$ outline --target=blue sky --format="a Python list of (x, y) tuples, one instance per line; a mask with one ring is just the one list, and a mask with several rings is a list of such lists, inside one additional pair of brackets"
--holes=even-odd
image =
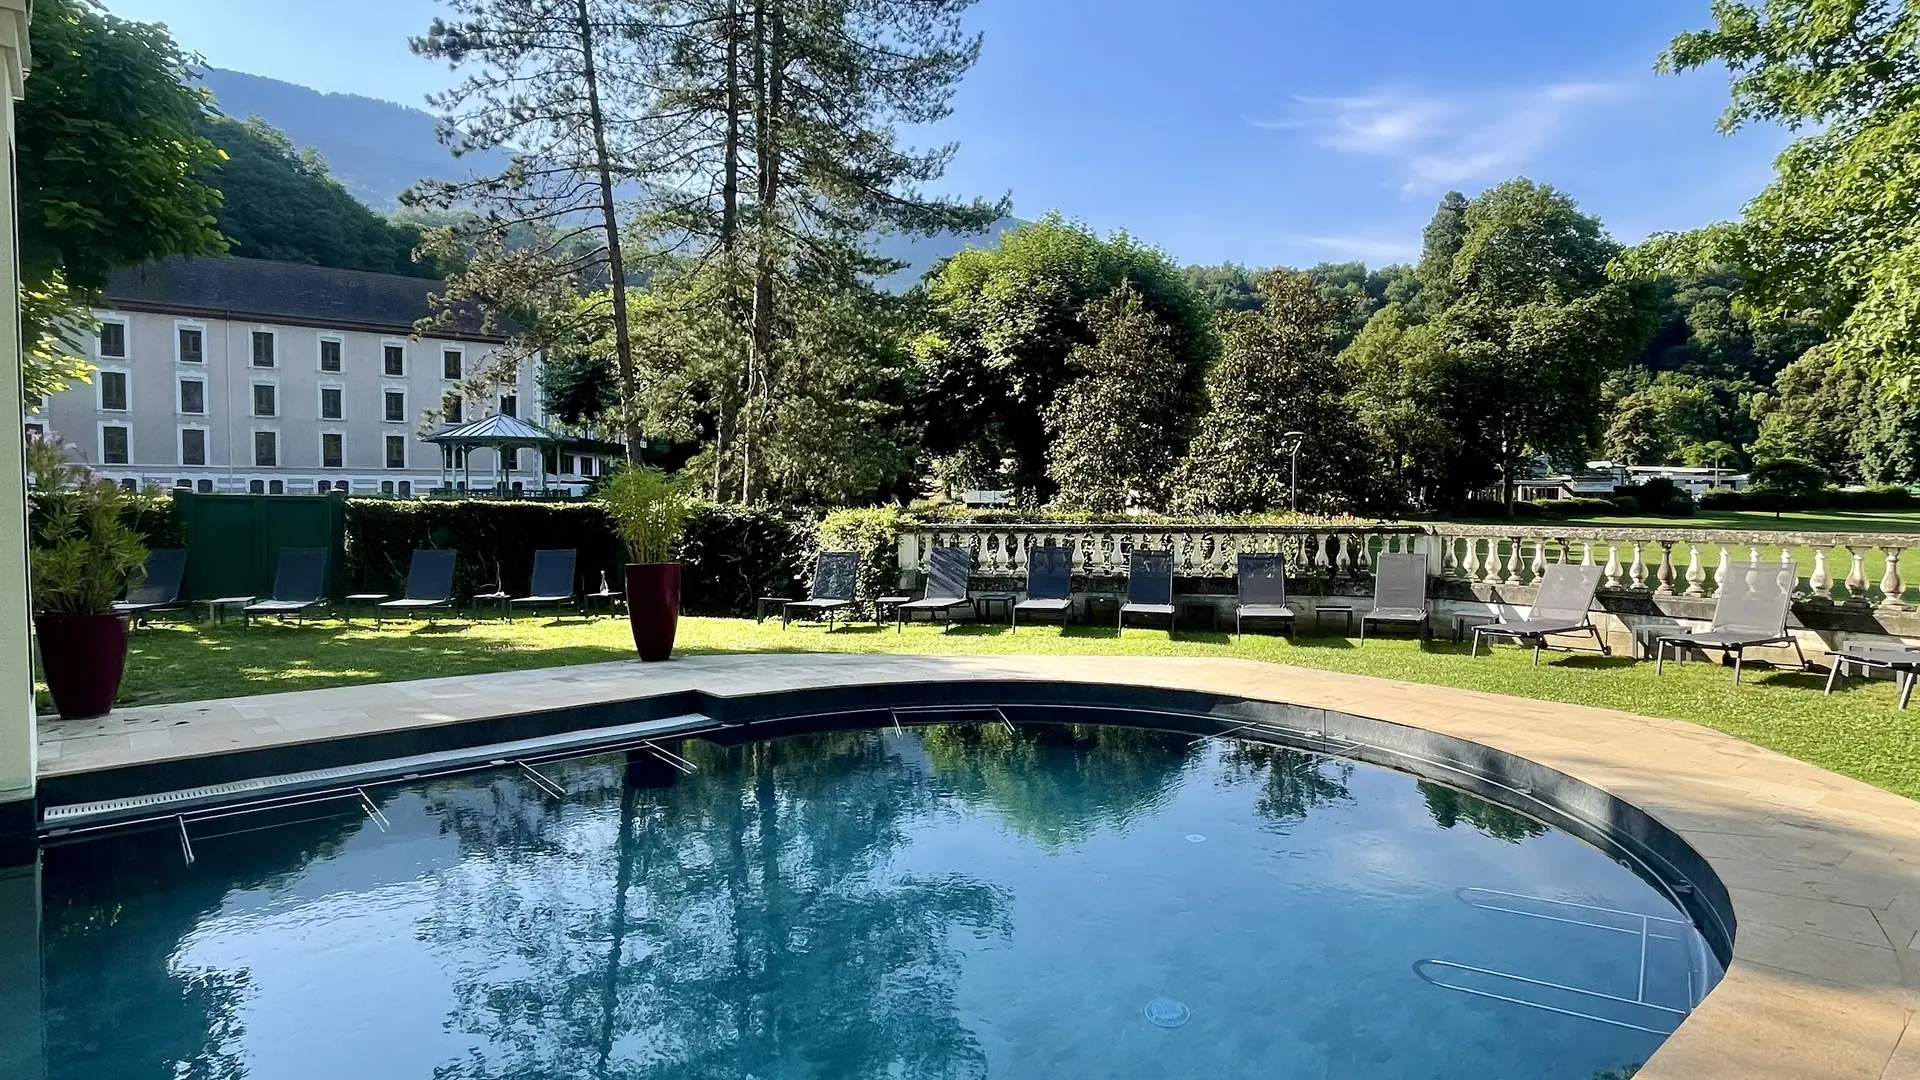
[[(1374, 0), (1366, 4), (1287, 0), (979, 0), (968, 21), (986, 35), (984, 55), (932, 137), (962, 144), (943, 187), (963, 194), (1011, 194), (1020, 217), (1057, 209), (1105, 232), (1122, 228), (1187, 262), (1237, 261), (1255, 265), (1358, 259), (1374, 264), (1412, 258), (1435, 200), (1450, 187), (1469, 192), (1523, 174), (1568, 190), (1623, 242), (1732, 217), (1765, 184), (1788, 133), (1767, 127), (1722, 137), (1713, 126), (1728, 94), (1724, 72), (1654, 75), (1653, 61), (1673, 34), (1708, 23), (1708, 0)], [(117, 15), (167, 22), (183, 45), (219, 66), (414, 105), (449, 79), (445, 70), (410, 55), (404, 42), (443, 8), (432, 0), (107, 0)]]

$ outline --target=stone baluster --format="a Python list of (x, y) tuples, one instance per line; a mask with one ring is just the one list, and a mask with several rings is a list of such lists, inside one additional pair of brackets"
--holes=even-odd
[(1481, 568), (1479, 551), (1480, 545), (1480, 538), (1476, 537), (1465, 537), (1466, 553), (1464, 561), (1461, 565), (1465, 579), (1470, 584), (1478, 582)]
[(1545, 574), (1547, 563), (1545, 551), (1546, 541), (1542, 538), (1535, 538), (1533, 542), (1534, 548), (1534, 556), (1529, 567), (1532, 584), (1537, 585)]
[(1331, 536), (1335, 550), (1335, 559), (1334, 570), (1337, 577), (1343, 579), (1349, 578), (1352, 574), (1352, 558), (1349, 546), (1348, 537), (1344, 534), (1336, 533)]
[(1816, 545), (1814, 549), (1814, 557), (1813, 566), (1808, 579), (1808, 589), (1811, 598), (1819, 602), (1832, 603), (1833, 580), (1828, 564), (1828, 548), (1824, 545)]
[(1715, 569), (1713, 595), (1717, 596), (1725, 582), (1731, 563), (1731, 555), (1729, 549), (1724, 545), (1720, 545), (1718, 555), (1718, 561)]
[(1659, 596), (1673, 596), (1673, 583), (1675, 579), (1675, 569), (1672, 557), (1673, 541), (1658, 541), (1661, 551), (1659, 566), (1656, 571), (1656, 586), (1653, 593)]
[(1642, 556), (1642, 544), (1639, 540), (1629, 541), (1632, 552), (1632, 557), (1629, 569), (1629, 587), (1635, 591), (1646, 591), (1647, 568)]
[(1850, 568), (1844, 583), (1847, 590), (1847, 603), (1851, 605), (1866, 606), (1869, 602), (1867, 594), (1867, 583), (1865, 567), (1866, 550), (1864, 546), (1855, 544), (1849, 545), (1850, 561)]
[(1882, 596), (1880, 605), (1883, 609), (1900, 610), (1906, 607), (1903, 597), (1905, 587), (1899, 566), (1899, 559), (1904, 549), (1899, 547), (1882, 547), (1885, 563), (1884, 572), (1880, 584)]
[(1749, 561), (1753, 563), (1758, 563), (1762, 560), (1761, 549), (1757, 544), (1750, 547), (1750, 554)]
[(1518, 537), (1509, 537), (1505, 565), (1505, 578), (1494, 582), (1514, 586), (1522, 585), (1521, 570), (1523, 562), (1523, 540)]
[(1617, 544), (1610, 542), (1607, 546), (1608, 553), (1603, 572), (1604, 578), (1604, 586), (1610, 589), (1617, 589), (1622, 587), (1622, 576), (1624, 571), (1618, 555)]
[(1701, 597), (1705, 595), (1704, 585), (1706, 578), (1706, 572), (1702, 562), (1699, 546), (1695, 544), (1688, 544), (1689, 555), (1684, 577), (1686, 584), (1684, 595), (1690, 597)]
[(1583, 551), (1580, 565), (1584, 567), (1590, 567), (1595, 565), (1593, 554), (1594, 543), (1590, 540), (1582, 540), (1582, 547)]
[[(1362, 533), (1355, 538), (1355, 564), (1354, 568), (1357, 575), (1370, 575), (1374, 560), (1371, 554), (1372, 534)], [(1385, 538), (1383, 537), (1383, 551), (1385, 551)]]

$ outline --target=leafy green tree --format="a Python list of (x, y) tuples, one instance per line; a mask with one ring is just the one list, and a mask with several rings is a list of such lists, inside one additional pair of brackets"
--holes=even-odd
[(1753, 408), (1760, 427), (1752, 452), (1761, 461), (1788, 458), (1811, 462), (1824, 473), (1844, 482), (1860, 479), (1852, 444), (1854, 430), (1861, 419), (1867, 380), (1865, 370), (1828, 344), (1813, 349), (1780, 372), (1770, 393), (1756, 399)]
[(1697, 377), (1667, 371), (1618, 400), (1602, 442), (1602, 455), (1612, 461), (1636, 465), (1669, 464), (1683, 460), (1708, 443), (1719, 441), (1732, 420), (1731, 411), (1715, 394), (1713, 385)]
[(1322, 289), (1307, 273), (1279, 269), (1261, 276), (1262, 307), (1257, 311), (1233, 313), (1224, 320), (1221, 356), (1207, 376), (1208, 407), (1175, 480), (1178, 507), (1194, 513), (1247, 514), (1287, 508), (1292, 501), (1288, 432), (1304, 435), (1300, 461), (1300, 509), (1324, 512), (1351, 508), (1369, 501), (1374, 461), (1358, 421), (1345, 401), (1346, 387), (1334, 359), (1345, 310), (1339, 298)]
[(1465, 792), (1439, 784), (1421, 781), (1416, 784), (1435, 823), (1442, 829), (1451, 829), (1463, 821), (1485, 835), (1508, 843), (1517, 844), (1548, 832), (1547, 826), (1524, 815)]
[[(1519, 471), (1537, 455), (1563, 461), (1579, 460), (1600, 436), (1599, 392), (1605, 373), (1623, 368), (1642, 349), (1650, 324), (1650, 299), (1642, 282), (1609, 280), (1606, 267), (1619, 249), (1604, 233), (1597, 219), (1580, 212), (1570, 197), (1550, 187), (1519, 178), (1488, 190), (1462, 206), (1451, 192), (1436, 214), (1418, 275), (1422, 283), (1419, 302), (1409, 310), (1392, 303), (1373, 318), (1391, 320), (1356, 359), (1370, 369), (1359, 381), (1370, 399), (1361, 414), (1381, 435), (1413, 433), (1384, 424), (1412, 407), (1449, 432), (1442, 445), (1397, 445), (1389, 451), (1403, 463), (1437, 449), (1444, 457), (1420, 461), (1417, 474), (1406, 476), (1427, 500), (1449, 505), (1496, 483), (1508, 494)], [(1396, 341), (1418, 351), (1387, 362), (1379, 352)]]
[(1752, 490), (1759, 494), (1783, 496), (1794, 499), (1811, 499), (1820, 497), (1831, 477), (1829, 473), (1818, 464), (1799, 457), (1783, 456), (1764, 459), (1756, 463), (1750, 472)]
[(1345, 402), (1362, 428), (1386, 489), (1398, 499), (1426, 505), (1443, 504), (1448, 500), (1446, 479), (1450, 465), (1462, 452), (1462, 438), (1432, 406), (1444, 394), (1445, 356), (1433, 343), (1435, 332), (1402, 303), (1390, 302), (1372, 317), (1338, 359), (1350, 390)]
[(1257, 282), (1258, 272), (1240, 264), (1229, 262), (1213, 266), (1189, 265), (1181, 268), (1181, 272), (1195, 296), (1215, 312), (1258, 310), (1261, 303)]
[(1920, 52), (1914, 49), (1920, 11), (1910, 0), (1722, 0), (1713, 7), (1714, 26), (1677, 36), (1660, 60), (1663, 70), (1684, 71), (1723, 63), (1732, 73), (1732, 100), (1720, 124), (1728, 132), (1757, 121), (1813, 130), (1778, 156), (1775, 181), (1749, 204), (1742, 228), (1733, 234), (1739, 264), (1752, 270), (1744, 300), (1765, 317), (1780, 318), (1809, 307), (1821, 312), (1842, 358), (1906, 383), (1920, 365), (1920, 197)]
[(339, 268), (434, 277), (435, 266), (412, 258), (421, 235), (418, 227), (391, 222), (362, 204), (331, 176), (326, 161), (311, 149), (301, 151), (284, 134), (257, 116), (241, 121), (208, 114), (199, 120), (199, 132), (223, 151), (226, 160), (205, 169), (202, 179), (224, 196), (215, 222), (234, 255)]
[(91, 329), (89, 307), (113, 269), (174, 255), (212, 255), (225, 250), (213, 220), (221, 197), (199, 177), (220, 159), (220, 150), (196, 131), (209, 99), (187, 85), (188, 60), (163, 26), (117, 19), (91, 0), (40, 0), (32, 6), (30, 77), (15, 115), (19, 250), (26, 385), (29, 397), (53, 393), (90, 370), (71, 356), (79, 335)]
[(1186, 397), (1180, 390), (1184, 373), (1168, 328), (1154, 317), (1130, 283), (1123, 283), (1108, 296), (1090, 303), (1081, 318), (1092, 340), (1073, 346), (1067, 362), (1078, 374), (1047, 412), (1046, 425), (1051, 442), (1049, 476), (1057, 486), (1056, 501), (1065, 507), (1112, 515), (1136, 508), (1161, 509), (1165, 504), (1167, 480), (1185, 441)]
[(1043, 418), (1077, 372), (1068, 359), (1074, 348), (1092, 340), (1082, 316), (1089, 304), (1127, 283), (1139, 294), (1141, 304), (1168, 333), (1167, 345), (1178, 362), (1177, 390), (1192, 403), (1215, 347), (1208, 310), (1161, 251), (1142, 245), (1123, 233), (1102, 240), (1086, 227), (1051, 214), (1007, 233), (993, 249), (968, 248), (948, 261), (926, 287), (930, 323), (913, 345), (923, 371), (921, 408), (930, 452), (945, 457), (959, 455), (986, 466), (1007, 461), (1012, 485), (1032, 497), (1050, 498), (1054, 486), (1048, 475), (1049, 435)]

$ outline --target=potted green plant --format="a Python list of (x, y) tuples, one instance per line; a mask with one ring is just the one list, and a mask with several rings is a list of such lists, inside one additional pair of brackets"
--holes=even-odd
[(143, 570), (147, 552), (140, 536), (122, 519), (128, 496), (118, 487), (70, 461), (63, 446), (31, 439), (27, 447), (29, 511), (30, 591), (42, 670), (58, 713), (64, 718), (83, 718), (107, 714), (115, 701), (124, 671), (127, 648), (127, 618), (111, 612), (113, 603)]
[(656, 468), (634, 465), (622, 469), (603, 481), (596, 494), (612, 518), (630, 556), (624, 583), (631, 633), (641, 661), (662, 661), (670, 658), (676, 633), (681, 587), (681, 567), (668, 559), (693, 507), (687, 483)]

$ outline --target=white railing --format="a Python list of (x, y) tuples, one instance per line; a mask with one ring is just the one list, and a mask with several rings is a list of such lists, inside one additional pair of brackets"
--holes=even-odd
[(1803, 602), (1836, 603), (1904, 611), (1906, 584), (1900, 565), (1903, 552), (1920, 545), (1920, 536), (1896, 534), (1788, 533), (1737, 530), (1561, 527), (1549, 523), (1486, 525), (1447, 525), (1431, 527), (1436, 575), (1475, 584), (1519, 586), (1534, 583), (1553, 562), (1603, 567), (1602, 589), (1656, 596), (1713, 597), (1732, 562), (1782, 562), (1793, 567), (1795, 595)]
[(924, 574), (933, 547), (959, 547), (971, 552), (977, 576), (1017, 576), (1026, 573), (1028, 549), (1038, 546), (1062, 547), (1072, 552), (1073, 573), (1086, 576), (1124, 576), (1133, 549), (1172, 551), (1177, 575), (1192, 578), (1231, 578), (1239, 553), (1284, 553), (1295, 577), (1319, 577), (1331, 583), (1370, 578), (1373, 560), (1383, 552), (1417, 551), (1426, 554), (1432, 576), (1470, 584), (1519, 587), (1534, 584), (1552, 563), (1567, 562), (1604, 568), (1602, 590), (1662, 597), (1711, 598), (1731, 562), (1776, 561), (1791, 564), (1796, 596), (1803, 602), (1908, 610), (1901, 556), (1920, 545), (1920, 535), (1762, 532), (1679, 528), (1572, 527), (1541, 521), (1475, 525), (1302, 524), (1278, 525), (1128, 523), (1080, 525), (1039, 523), (923, 525), (902, 532), (899, 567), (907, 574)]
[(1370, 524), (1338, 525), (1275, 525), (1135, 524), (1090, 525), (1020, 524), (990, 525), (927, 525), (904, 531), (900, 540), (900, 565), (904, 572), (925, 573), (931, 551), (937, 547), (959, 547), (972, 553), (976, 576), (1021, 575), (1027, 570), (1027, 551), (1034, 547), (1060, 547), (1071, 551), (1073, 573), (1090, 576), (1125, 575), (1132, 550), (1172, 551), (1177, 575), (1188, 577), (1232, 577), (1238, 553), (1277, 553), (1286, 555), (1290, 568), (1311, 568), (1304, 573), (1337, 580), (1370, 576), (1373, 559), (1383, 552), (1424, 551), (1429, 537), (1421, 527)]

